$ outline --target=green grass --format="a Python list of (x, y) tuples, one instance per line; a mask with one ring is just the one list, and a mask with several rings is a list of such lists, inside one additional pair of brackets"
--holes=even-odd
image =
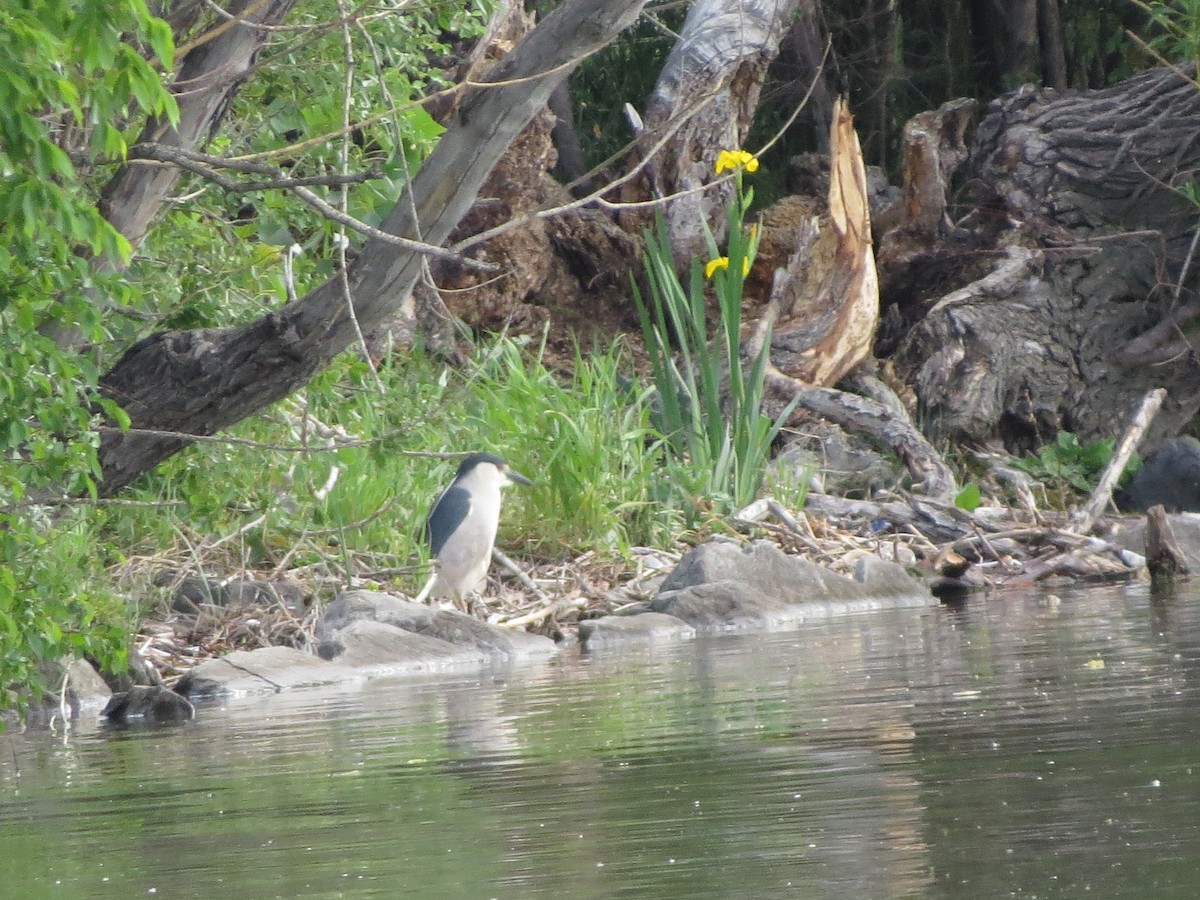
[[(121, 548), (120, 559), (136, 558), (145, 567), (175, 564), (207, 567), (218, 576), (242, 568), (270, 571), (286, 560), (290, 569), (322, 563), (341, 576), (421, 564), (425, 550), (418, 537), (431, 501), (452, 476), (458, 461), (421, 455), (482, 450), (499, 453), (535, 481), (534, 487), (508, 490), (499, 543), (508, 553), (531, 560), (563, 560), (589, 551), (603, 558), (623, 559), (634, 545), (668, 546), (681, 531), (679, 516), (659, 501), (665, 491), (661, 443), (650, 426), (648, 389), (632, 387), (622, 371), (631, 369), (620, 343), (586, 356), (577, 353), (571, 372), (555, 374), (546, 364), (541, 347), (501, 336), (484, 344), (463, 372), (449, 372), (418, 354), (386, 363), (379, 370), (383, 394), (363, 362), (344, 359), (299, 396), (232, 430), (229, 436), (270, 446), (310, 446), (306, 454), (219, 442), (200, 444), (166, 462), (124, 495), (138, 501), (180, 504), (158, 508), (110, 507), (94, 538), (98, 545)], [(334, 452), (326, 449), (317, 422), (366, 445)], [(415, 591), (422, 575), (414, 570), (382, 584)], [(339, 474), (332, 488), (326, 490), (334, 466)], [(312, 417), (305, 434), (304, 411)]]
[[(750, 503), (759, 493), (774, 439), (795, 408), (795, 400), (773, 421), (760, 411), (771, 338), (768, 330), (755, 357), (746, 366), (741, 359), (743, 285), (761, 238), (760, 228), (744, 228), (744, 220), (753, 200), (753, 191), (744, 188), (738, 171), (737, 199), (729, 206), (726, 255), (722, 257), (711, 232), (704, 226), (712, 259), (722, 258), (726, 264), (710, 272), (717, 322), (711, 335), (704, 273), (698, 258), (682, 268), (674, 258), (665, 220), (659, 215), (656, 230), (645, 233), (647, 279), (651, 296), (644, 298), (635, 281), (633, 288), (642, 331), (652, 367), (666, 443), (669, 479), (686, 506), (696, 514), (710, 508), (722, 514), (732, 513)], [(681, 268), (688, 274), (686, 287), (678, 273)]]
[[(634, 546), (671, 547), (684, 533), (686, 507), (677, 481), (682, 472), (650, 419), (653, 389), (631, 377), (632, 367), (622, 343), (576, 355), (567, 372), (551, 370), (541, 345), (500, 335), (482, 344), (464, 370), (449, 370), (418, 352), (385, 361), (376, 377), (364, 363), (348, 353), (299, 394), (222, 435), (175, 455), (123, 493), (116, 503), (37, 511), (40, 544), (11, 552), (28, 562), (22, 586), (0, 586), (16, 630), (27, 638), (0, 648), (0, 672), (6, 684), (35, 684), (52, 691), (25, 656), (38, 646), (72, 648), (122, 667), (131, 627), (167, 598), (153, 580), (156, 571), (182, 569), (216, 578), (247, 571), (297, 577), (325, 600), (353, 579), (414, 593), (424, 580), (421, 529), (431, 502), (452, 476), (458, 460), (436, 455), (484, 450), (500, 453), (535, 484), (508, 490), (498, 546), (525, 563), (564, 561), (589, 552), (596, 563), (627, 561)], [(356, 446), (330, 450), (330, 435)], [(45, 630), (28, 640), (29, 627)]]

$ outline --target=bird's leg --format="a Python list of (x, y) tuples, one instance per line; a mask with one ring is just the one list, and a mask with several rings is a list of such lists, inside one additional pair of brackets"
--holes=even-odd
[(425, 603), (428, 599), (432, 588), (437, 578), (437, 574), (436, 570), (430, 575), (425, 584), (417, 596), (413, 598), (413, 602), (420, 604)]
[(473, 617), (481, 619), (486, 619), (488, 610), (481, 594), (477, 592), (472, 592), (463, 598), (464, 612)]

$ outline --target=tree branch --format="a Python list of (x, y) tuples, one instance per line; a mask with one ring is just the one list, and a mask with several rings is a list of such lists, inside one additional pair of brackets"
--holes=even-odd
[[(365, 332), (406, 304), (425, 259), (424, 253), (372, 237), (343, 274), (337, 274), (305, 296), (256, 321), (237, 328), (171, 332), (154, 335), (133, 346), (101, 380), (102, 389), (125, 409), (133, 427), (209, 436), (297, 390), (355, 340), (354, 317)], [(386, 234), (411, 240), (417, 234), (434, 247), (445, 241), (474, 202), (485, 179), (519, 133), (545, 105), (551, 92), (583, 58), (601, 48), (634, 21), (645, 0), (568, 0), (551, 13), (489, 72), (486, 85), (465, 91), (447, 130), (379, 229)], [(103, 475), (100, 491), (109, 495), (191, 442), (186, 438), (108, 432), (102, 438), (99, 454)], [(350, 316), (343, 294), (347, 287), (353, 299), (355, 317)]]
[[(371, 172), (304, 178), (293, 178), (266, 164), (220, 157), (154, 143), (142, 143), (130, 149), (130, 159), (168, 163), (197, 175), (232, 193), (271, 188), (290, 190), (325, 217), (367, 237), (420, 253), (455, 262), (466, 267), (490, 272), (498, 269), (497, 265), (466, 258), (450, 250), (396, 236), (369, 225), (339, 209), (308, 189), (307, 185), (340, 185), (362, 182), (378, 176)], [(241, 172), (273, 175), (269, 181), (241, 182), (220, 174), (215, 167), (222, 167)]]

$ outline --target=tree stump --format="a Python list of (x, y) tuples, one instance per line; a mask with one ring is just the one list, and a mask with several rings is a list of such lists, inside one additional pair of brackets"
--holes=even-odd
[(1146, 554), (1147, 566), (1152, 577), (1156, 578), (1165, 577), (1169, 578), (1189, 573), (1189, 568), (1185, 556), (1178, 544), (1163, 506), (1158, 504), (1147, 511)]
[[(1180, 330), (1181, 321), (1200, 312), (1200, 304), (1188, 302), (1196, 274), (1183, 268), (1200, 215), (1173, 187), (1190, 178), (1200, 160), (1200, 93), (1188, 72), (1156, 68), (1105, 90), (1071, 93), (1025, 89), (995, 101), (975, 137), (967, 172), (973, 209), (932, 251), (943, 284), (926, 284), (927, 295), (904, 297), (906, 322), (917, 321), (898, 341), (896, 367), (915, 384), (922, 426), (931, 439), (1002, 445), (1019, 454), (1056, 439), (1058, 431), (1070, 431), (1085, 441), (1120, 434), (1129, 411), (1148, 390), (1165, 386), (1170, 396), (1147, 439), (1150, 449), (1182, 428), (1200, 409), (1200, 384), (1191, 347)], [(919, 253), (905, 263), (919, 264)]]

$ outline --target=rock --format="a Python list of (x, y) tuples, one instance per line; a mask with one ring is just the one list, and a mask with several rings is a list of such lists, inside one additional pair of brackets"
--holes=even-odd
[(756, 588), (739, 581), (716, 581), (691, 586), (682, 590), (661, 592), (652, 604), (655, 609), (681, 619), (701, 631), (763, 631), (788, 626), (798, 605), (769, 596)]
[(969, 594), (987, 590), (990, 586), (987, 580), (978, 570), (969, 569), (960, 575), (934, 575), (929, 582), (929, 588), (932, 594), (944, 603), (952, 604), (966, 599)]
[(1186, 434), (1168, 440), (1139, 470), (1121, 497), (1121, 504), (1124, 508), (1144, 512), (1152, 506), (1162, 504), (1168, 512), (1189, 511), (1200, 511), (1200, 441)]
[(899, 565), (865, 553), (856, 556), (854, 578), (844, 577), (814, 563), (785, 553), (767, 541), (754, 541), (747, 545), (727, 539), (714, 539), (690, 550), (664, 582), (660, 594), (721, 580), (738, 582), (786, 602), (803, 603), (815, 598), (824, 599), (843, 597), (856, 600), (868, 592), (877, 595), (900, 595), (926, 594), (925, 588)]
[(854, 561), (853, 577), (844, 577), (811, 562), (787, 555), (769, 542), (757, 541), (745, 547), (729, 540), (714, 540), (697, 547), (684, 556), (651, 605), (654, 610), (676, 616), (700, 630), (713, 631), (773, 630), (846, 613), (904, 606), (929, 605), (936, 603), (928, 588), (907, 574), (903, 567), (865, 553)]
[(249, 651), (237, 650), (223, 657), (207, 660), (186, 673), (176, 686), (176, 691), (189, 698), (278, 692), (290, 688), (321, 685), (359, 680), (365, 677), (365, 673), (326, 661), (317, 656), (293, 648), (274, 646)]
[(847, 556), (853, 560), (850, 578), (869, 592), (884, 596), (896, 594), (921, 593), (924, 589), (920, 581), (910, 576), (906, 568), (898, 562), (884, 559), (873, 553), (863, 550), (856, 550)]
[(103, 707), (111, 700), (113, 693), (106, 681), (89, 661), (77, 658), (71, 661), (66, 669), (68, 692), (72, 709), (75, 714), (84, 709)]
[(186, 674), (175, 689), (188, 698), (275, 692), (288, 688), (357, 681), (373, 676), (424, 673), (483, 668), (490, 664), (542, 659), (553, 655), (558, 649), (549, 638), (492, 626), (460, 613), (430, 608), (379, 592), (351, 590), (340, 595), (325, 608), (316, 626), (319, 656), (281, 646), (236, 652), (203, 663)]
[(191, 702), (178, 693), (161, 686), (134, 686), (129, 690), (113, 695), (100, 714), (111, 723), (122, 725), (140, 723), (153, 724), (176, 723), (194, 719), (195, 709)]
[(420, 673), (435, 673), (468, 668), (481, 668), (490, 660), (485, 651), (469, 646), (458, 646), (440, 639), (410, 632), (390, 624), (360, 618), (340, 628), (318, 646), (320, 657), (343, 666), (364, 670), (371, 675), (400, 675)]
[(633, 615), (609, 615), (594, 619), (584, 620), (579, 623), (579, 635), (584, 649), (590, 651), (621, 646), (655, 644), (693, 639), (696, 635), (696, 629), (675, 616), (652, 612)]
[[(66, 715), (76, 718), (85, 710), (102, 709), (112, 696), (112, 690), (104, 679), (87, 659), (65, 657), (60, 659), (39, 662), (39, 669), (43, 684), (51, 686), (41, 697), (40, 701), (34, 702), (28, 691), (23, 688), (26, 699), (30, 700), (28, 708), (29, 721), (33, 723), (44, 723), (55, 717)], [(65, 679), (65, 694), (61, 689)]]
[(355, 621), (364, 620), (381, 622), (412, 633), (440, 640), (460, 647), (477, 648), (496, 661), (511, 662), (544, 659), (555, 654), (558, 650), (551, 639), (523, 631), (493, 626), (456, 611), (439, 609), (405, 600), (383, 592), (356, 590), (341, 593), (325, 607), (316, 626), (316, 638), (323, 643)]

